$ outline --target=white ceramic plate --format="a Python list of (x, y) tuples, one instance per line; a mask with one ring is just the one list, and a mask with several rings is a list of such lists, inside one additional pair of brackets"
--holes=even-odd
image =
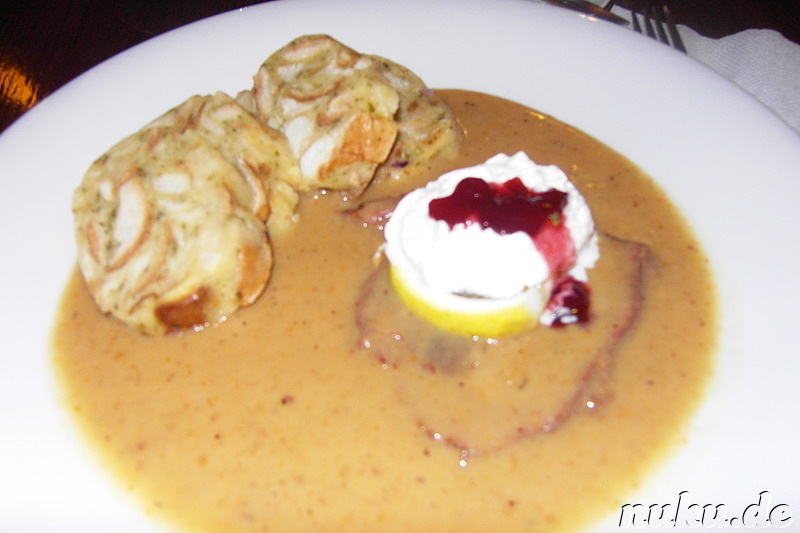
[[(479, 90), (520, 101), (579, 127), (634, 160), (663, 186), (693, 224), (713, 262), (723, 302), (723, 340), (716, 377), (709, 396), (695, 420), (688, 441), (629, 503), (660, 504), (674, 502), (682, 490), (697, 504), (724, 504), (730, 515), (739, 514), (765, 490), (771, 499), (768, 510), (781, 503), (800, 513), (800, 461), (796, 460), (800, 403), (797, 393), (798, 354), (800, 246), (793, 232), (800, 227), (800, 139), (780, 121), (743, 92), (689, 58), (623, 28), (524, 0), (283, 2), (248, 8), (196, 23), (144, 43), (91, 70), (42, 102), (0, 137), (0, 230), (1, 240), (0, 281), (0, 531), (118, 532), (160, 530), (96, 465), (92, 455), (75, 435), (58, 401), (49, 365), (48, 338), (57, 300), (75, 260), (70, 211), (71, 194), (88, 165), (110, 145), (190, 95), (221, 90), (231, 93), (249, 87), (252, 74), (268, 54), (300, 34), (326, 32), (361, 51), (387, 56), (413, 69), (432, 86)], [(616, 529), (620, 513), (612, 513), (596, 529)]]

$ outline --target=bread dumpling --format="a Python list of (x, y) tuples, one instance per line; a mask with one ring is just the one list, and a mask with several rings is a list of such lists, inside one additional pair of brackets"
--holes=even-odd
[(269, 129), (228, 96), (220, 92), (211, 96), (195, 96), (117, 144), (92, 164), (72, 199), (78, 250), (78, 263), (90, 291), (99, 308), (145, 334), (158, 334), (182, 328), (200, 328), (216, 323), (240, 307), (252, 303), (262, 292), (271, 274), (272, 254), (267, 227), (268, 220), (280, 229), (291, 223), (296, 201), (293, 190), (280, 184), (295, 180), (298, 170), (284, 137)]
[(253, 94), (258, 111), (267, 124), (285, 134), (300, 165), (302, 179), (293, 185), (300, 190), (326, 189), (360, 191), (371, 181), (377, 166), (387, 158), (398, 132), (394, 117), (400, 103), (398, 94), (376, 67), (375, 62), (326, 35), (308, 35), (296, 39), (271, 55), (255, 74)]
[(410, 70), (385, 58), (359, 53), (327, 35), (301, 36), (274, 53), (265, 61), (255, 75), (251, 98), (258, 113), (268, 125), (283, 132), (300, 164), (301, 181), (293, 185), (299, 190), (331, 189), (346, 191), (356, 197), (375, 179), (398, 179), (421, 170), (435, 157), (455, 155), (463, 137), (463, 132), (446, 104)]

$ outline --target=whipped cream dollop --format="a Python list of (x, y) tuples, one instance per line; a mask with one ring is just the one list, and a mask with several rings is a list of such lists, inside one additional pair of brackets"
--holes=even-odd
[[(587, 270), (593, 266), (599, 257), (596, 231), (589, 207), (581, 194), (559, 167), (537, 165), (522, 151), (511, 156), (499, 154), (477, 166), (453, 170), (405, 196), (398, 204), (385, 227), (385, 253), (392, 266), (415, 292), (430, 295), (436, 305), (453, 308), (469, 304), (469, 300), (493, 299), (503, 301), (523, 298), (533, 316), (539, 316), (547, 305), (554, 286), (563, 278), (570, 277), (583, 282), (587, 280)], [(540, 240), (524, 231), (498, 231), (489, 224), (470, 220), (453, 224), (431, 215), (431, 201), (451, 197), (462, 182), (474, 178), (499, 187), (517, 178), (529, 192), (540, 193), (555, 190), (566, 194), (566, 201), (557, 213), (550, 214), (551, 226), (563, 225), (559, 239), (568, 238), (571, 242), (553, 246), (549, 236)], [(542, 322), (550, 325), (548, 317), (542, 317)]]

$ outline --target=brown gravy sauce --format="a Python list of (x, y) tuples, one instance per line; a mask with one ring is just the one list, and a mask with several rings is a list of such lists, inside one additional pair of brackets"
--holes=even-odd
[(700, 402), (713, 367), (716, 326), (715, 292), (706, 259), (687, 225), (659, 188), (632, 163), (578, 130), (528, 108), (487, 95), (457, 90), (442, 90), (468, 134), (460, 159), (441, 163), (416, 184), (381, 183), (367, 193), (376, 199), (408, 190), (450, 168), (476, 164), (497, 153), (525, 150), (536, 163), (560, 165), (586, 197), (600, 231), (649, 245), (655, 266), (648, 270), (639, 320), (615, 354), (611, 382), (613, 397), (599, 409), (577, 413), (554, 431), (522, 439), (501, 449), (471, 457), (462, 465), (460, 452), (422, 431), (411, 409), (397, 398), (403, 371), (384, 366), (359, 349), (354, 316), (356, 293), (373, 268), (371, 257), (383, 239), (380, 232), (342, 214), (340, 196), (304, 197), (299, 225), (275, 245), (275, 267), (269, 287), (257, 303), (236, 313), (218, 327), (161, 338), (147, 338), (98, 313), (77, 272), (66, 287), (53, 335), (54, 361), (69, 409), (108, 468), (151, 512), (191, 532), (347, 530), (573, 531), (608, 513), (615, 513), (670, 449), (683, 442), (682, 428)]

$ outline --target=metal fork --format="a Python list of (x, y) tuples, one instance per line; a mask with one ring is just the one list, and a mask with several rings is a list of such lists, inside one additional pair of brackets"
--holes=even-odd
[[(640, 15), (635, 9), (631, 9), (631, 20), (634, 31), (645, 34), (686, 54), (685, 47), (679, 34), (675, 23), (667, 6), (663, 4), (660, 9), (653, 7), (645, 7)], [(639, 16), (643, 18), (644, 30), (639, 22)]]

